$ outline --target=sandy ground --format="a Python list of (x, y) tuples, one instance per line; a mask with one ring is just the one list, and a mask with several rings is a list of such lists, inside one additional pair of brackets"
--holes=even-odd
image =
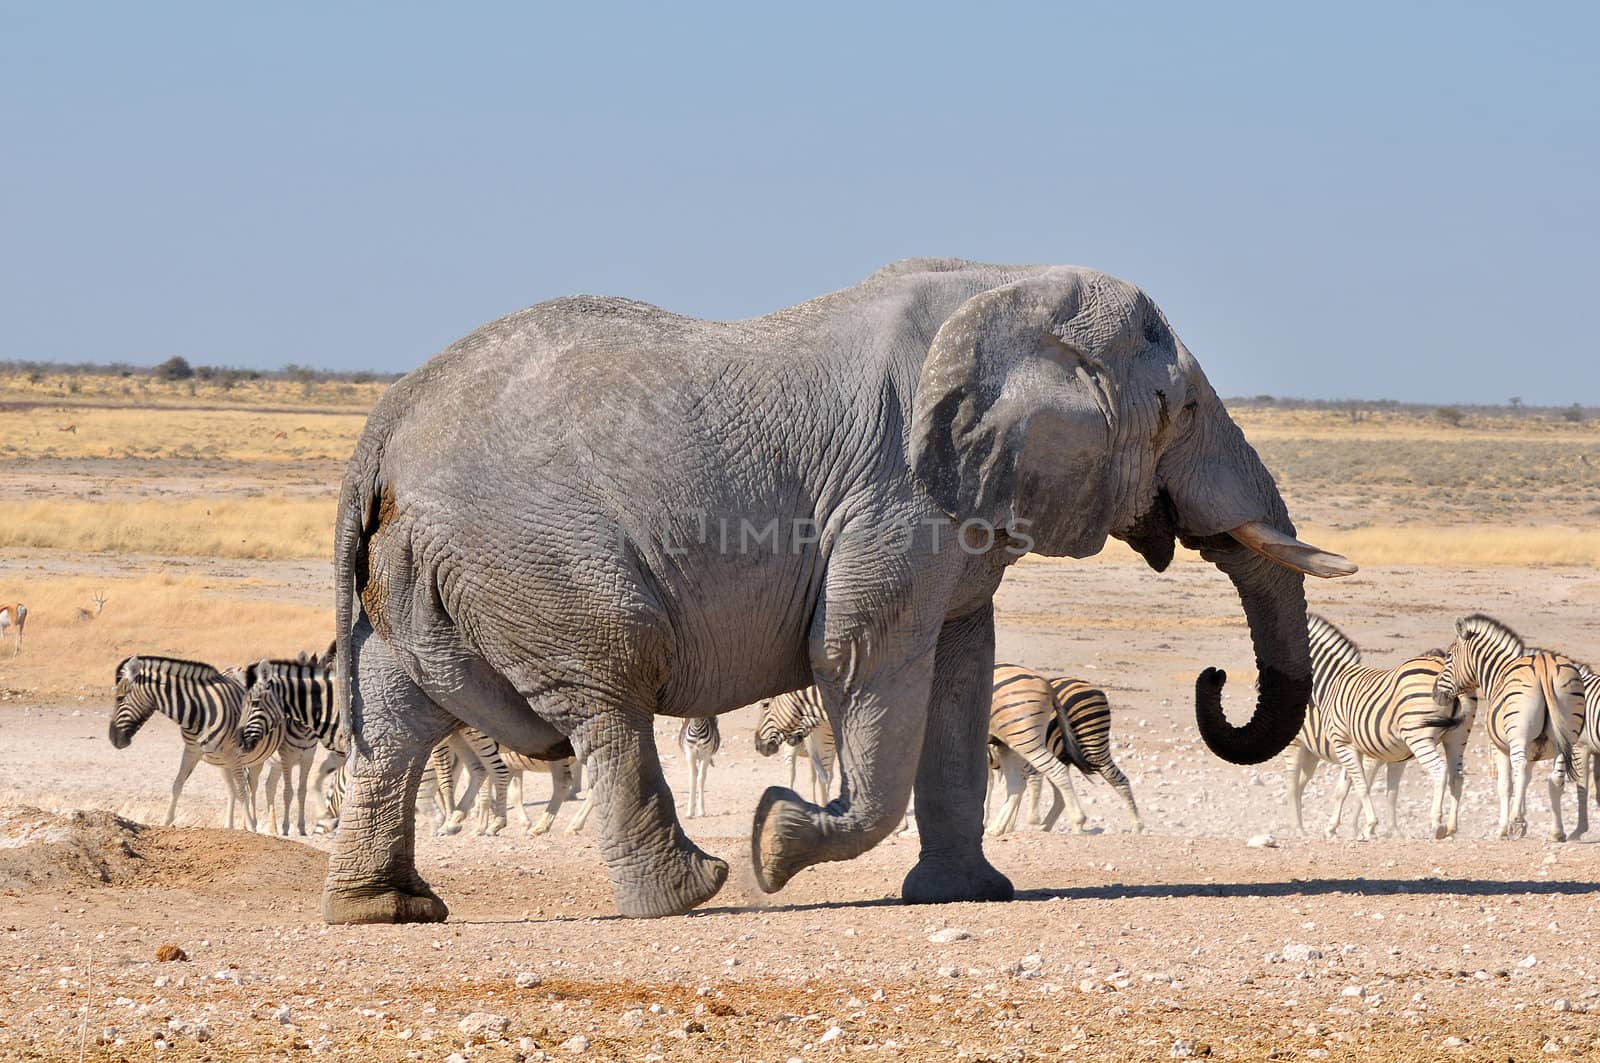
[[(217, 829), (223, 794), (214, 768), (195, 773), (174, 830), (134, 826), (161, 820), (179, 748), (174, 727), (155, 721), (122, 753), (105, 740), (110, 700), (0, 706), (0, 1058), (170, 1059), (259, 1057), (709, 1059), (1321, 1059), (1558, 1059), (1600, 1057), (1600, 851), (1588, 841), (1551, 844), (1543, 771), (1531, 789), (1529, 839), (1497, 842), (1486, 738), (1472, 738), (1460, 839), (1426, 840), (1427, 787), (1417, 772), (1402, 785), (1399, 836), (1364, 842), (1294, 835), (1285, 809), (1282, 761), (1242, 770), (1221, 763), (1197, 746), (1189, 702), (1195, 670), (1209, 663), (1231, 668), (1230, 706), (1249, 701), (1248, 638), (1225, 580), (1197, 563), (1158, 577), (1131, 564), (1025, 562), (1001, 593), (1000, 657), (1046, 671), (1094, 677), (1112, 694), (1117, 759), (1130, 776), (1150, 832), (1135, 837), (1114, 794), (1102, 784), (1079, 783), (1093, 834), (1021, 832), (988, 842), (990, 857), (1019, 887), (1014, 904), (904, 907), (895, 900), (917, 839), (897, 837), (856, 861), (812, 869), (770, 899), (748, 887), (748, 821), (762, 787), (784, 779), (781, 764), (753, 754), (748, 711), (723, 717), (724, 749), (709, 780), (710, 817), (686, 822), (697, 842), (735, 863), (734, 882), (707, 908), (682, 918), (640, 922), (616, 919), (592, 834), (524, 837), (517, 819), (502, 837), (423, 838), (420, 867), (453, 908), (446, 926), (327, 928), (316, 913), (327, 839), (283, 840)], [(1367, 569), (1347, 582), (1310, 586), (1313, 607), (1341, 624), (1379, 663), (1446, 640), (1457, 613), (1493, 611), (1538, 643), (1600, 659), (1600, 579), (1584, 570)], [(258, 575), (312, 591), (327, 576), (318, 566), (263, 567)], [(1309, 823), (1322, 827), (1335, 774), (1325, 767), (1306, 796)], [(189, 959), (158, 963), (160, 945), (179, 946)], [(672, 783), (684, 784), (681, 757), (665, 756)], [(668, 750), (675, 721), (657, 728)], [(1275, 848), (1246, 844), (1271, 833)]]

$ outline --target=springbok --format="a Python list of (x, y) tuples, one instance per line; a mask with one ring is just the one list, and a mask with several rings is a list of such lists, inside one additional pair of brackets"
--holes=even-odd
[(107, 599), (103, 594), (97, 592), (93, 598), (94, 609), (92, 610), (80, 607), (76, 609), (75, 619), (80, 622), (93, 620), (101, 614)]
[(28, 611), (26, 606), (19, 602), (0, 605), (0, 638), (3, 638), (8, 628), (14, 626), (16, 630), (16, 640), (13, 652), (13, 657), (20, 653), (23, 635), (24, 626)]

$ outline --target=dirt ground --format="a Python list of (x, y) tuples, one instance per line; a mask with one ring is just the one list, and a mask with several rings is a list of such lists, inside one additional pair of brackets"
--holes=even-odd
[[(106, 741), (110, 694), (68, 703), (0, 705), (0, 1057), (112, 1059), (362, 1058), (367, 1059), (1173, 1059), (1567, 1059), (1600, 1057), (1600, 851), (1588, 840), (1552, 844), (1543, 770), (1530, 790), (1529, 838), (1498, 842), (1487, 740), (1472, 738), (1460, 839), (1426, 838), (1427, 784), (1415, 771), (1402, 784), (1399, 836), (1352, 842), (1353, 801), (1340, 840), (1322, 839), (1334, 772), (1324, 767), (1306, 796), (1310, 837), (1290, 829), (1281, 760), (1253, 769), (1225, 766), (1197, 744), (1190, 705), (1194, 672), (1208, 663), (1230, 668), (1230, 706), (1249, 702), (1249, 640), (1226, 580), (1201, 564), (1181, 563), (1161, 577), (1128, 562), (1026, 562), (1010, 574), (1000, 596), (1000, 657), (1047, 671), (1096, 678), (1113, 697), (1116, 758), (1130, 776), (1149, 831), (1136, 837), (1109, 787), (1079, 782), (1092, 834), (1045, 834), (1032, 827), (988, 842), (988, 854), (1019, 888), (1014, 904), (905, 907), (896, 890), (916, 855), (916, 836), (896, 837), (856, 861), (809, 870), (773, 898), (748, 887), (748, 827), (761, 788), (785, 779), (781, 763), (753, 753), (749, 711), (723, 717), (724, 746), (709, 779), (709, 817), (685, 822), (696, 841), (736, 865), (732, 882), (709, 907), (681, 918), (631, 922), (615, 917), (593, 833), (539, 836), (525, 837), (518, 818), (501, 837), (423, 838), (419, 865), (453, 909), (448, 925), (416, 927), (324, 927), (316, 910), (328, 839), (285, 840), (217, 829), (224, 794), (213, 768), (193, 776), (173, 830), (136, 825), (161, 821), (180, 747), (174, 727), (156, 720), (122, 753)], [(1482, 608), (1505, 618), (1533, 641), (1600, 659), (1600, 577), (1585, 569), (1368, 568), (1347, 581), (1309, 585), (1313, 607), (1338, 622), (1378, 662), (1446, 641), (1454, 615)], [(311, 596), (327, 577), (321, 566), (289, 561), (252, 571)], [(672, 720), (657, 728), (671, 781), (685, 784)], [(536, 776), (528, 790), (542, 801), (549, 783)], [(168, 944), (188, 959), (157, 961)]]

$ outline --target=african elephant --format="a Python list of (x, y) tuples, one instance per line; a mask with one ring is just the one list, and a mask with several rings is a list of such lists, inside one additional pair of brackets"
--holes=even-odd
[(912, 260), (887, 267), (856, 286), (756, 319), (702, 322), (626, 299), (577, 295), (540, 304), (480, 328), (392, 386), (373, 410), (342, 481), (336, 525), (336, 595), (340, 702), (352, 737), (353, 785), (324, 888), (323, 916), (331, 922), (443, 920), (448, 911), (415, 870), (413, 799), (429, 748), (460, 721), (527, 755), (586, 757), (597, 789), (602, 848), (619, 911), (633, 917), (682, 913), (717, 893), (728, 868), (685, 838), (657, 756), (652, 716), (710, 716), (816, 682), (838, 739), (844, 790), (824, 808), (774, 786), (758, 802), (751, 841), (758, 883), (771, 893), (808, 865), (856, 856), (896, 829), (915, 783), (921, 854), (901, 886), (906, 902), (1010, 899), (1013, 886), (982, 854), (994, 593), (1008, 565), (1028, 551), (1086, 558), (1116, 535), (1162, 570), (1179, 538), (1218, 566), (1236, 584), (1254, 639), (1261, 694), (1250, 722), (1235, 728), (1220, 709), (1224, 673), (1210, 668), (1197, 679), (1197, 720), (1206, 744), (1230, 762), (1257, 763), (1279, 753), (1300, 729), (1310, 683), (1302, 573), (1347, 574), (1350, 563), (1299, 542), (1273, 480), (1155, 304), (1134, 285), (1087, 268)]

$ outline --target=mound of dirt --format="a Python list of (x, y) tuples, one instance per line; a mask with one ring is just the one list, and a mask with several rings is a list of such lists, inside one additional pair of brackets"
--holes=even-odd
[(107, 884), (126, 878), (140, 857), (136, 847), (144, 827), (105, 811), (76, 811), (68, 815), (58, 815), (27, 806), (0, 807), (0, 890), (23, 891), (68, 883)]
[(234, 830), (159, 828), (145, 826), (101, 810), (56, 814), (25, 806), (0, 806), (0, 891), (13, 893), (37, 891), (64, 885), (163, 887), (181, 887), (194, 893), (236, 896), (245, 892), (301, 892), (318, 887), (326, 869), (326, 854), (303, 844)]

